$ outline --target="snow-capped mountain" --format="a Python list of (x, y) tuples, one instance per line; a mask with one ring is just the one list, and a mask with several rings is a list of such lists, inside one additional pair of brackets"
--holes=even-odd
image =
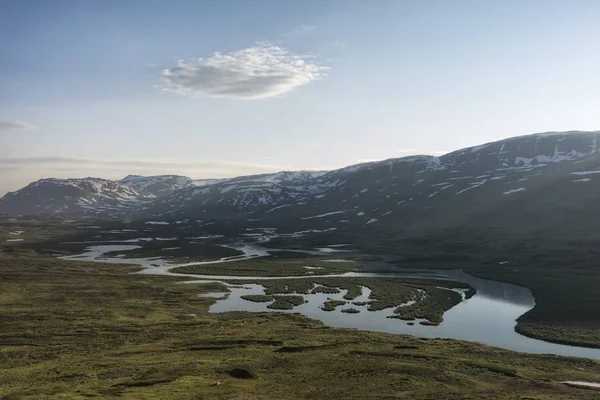
[(305, 171), (246, 176), (228, 179), (194, 181), (180, 176), (148, 177), (130, 176), (118, 182), (97, 179), (77, 180), (41, 180), (0, 199), (0, 212), (104, 212), (107, 216), (119, 209), (137, 218), (219, 218), (247, 220), (282, 221), (286, 226), (303, 227), (391, 227), (399, 229), (448, 224), (477, 215), (491, 215), (491, 211), (509, 207), (531, 210), (544, 204), (545, 212), (576, 209), (600, 202), (600, 185), (594, 181), (600, 178), (600, 152), (598, 148), (600, 132), (553, 132), (516, 137), (460, 150), (438, 157), (421, 155), (360, 164), (331, 171)]
[(189, 213), (213, 217), (249, 216), (253, 214), (262, 212), (267, 213), (283, 205), (302, 203), (307, 201), (311, 196), (320, 194), (327, 185), (319, 178), (327, 173), (323, 171), (301, 171), (293, 172), (285, 171), (279, 173), (237, 177), (179, 191), (170, 196), (157, 200), (149, 212), (158, 215), (169, 215)]
[(50, 178), (37, 181), (17, 191), (9, 193), (0, 200), (0, 209), (9, 213), (57, 213), (80, 214), (90, 213), (94, 214), (110, 212), (110, 213), (121, 212), (137, 207), (152, 200), (153, 196), (140, 193), (132, 188), (113, 181), (97, 178), (69, 179), (58, 179)]
[[(594, 175), (600, 177), (600, 153), (597, 145), (600, 132), (568, 132), (564, 133), (546, 133), (517, 137), (460, 150), (439, 157), (427, 156), (414, 156), (360, 164), (332, 171), (289, 175), (290, 179), (280, 179), (290, 173), (238, 178), (199, 188), (189, 188), (157, 201), (148, 210), (152, 215), (166, 217), (234, 218), (273, 220), (284, 220), (299, 226), (367, 226), (371, 228), (388, 224), (409, 227), (420, 226), (424, 224), (442, 224), (526, 199), (534, 204), (543, 200), (537, 197), (548, 190), (566, 194), (590, 190), (595, 193)], [(569, 200), (563, 194), (556, 202)], [(556, 195), (546, 195), (546, 201)]]
[(366, 225), (387, 223), (412, 225), (426, 223), (438, 223), (490, 209), (525, 198), (535, 203), (542, 189), (556, 192), (557, 202), (570, 200), (568, 196), (586, 190), (596, 191), (595, 177), (600, 178), (600, 154), (598, 146), (600, 132), (569, 132), (565, 133), (545, 133), (513, 138), (460, 150), (440, 157), (424, 156), (414, 156), (360, 165), (330, 172), (320, 178), (337, 183), (326, 190), (318, 197), (302, 205), (297, 205), (274, 213), (292, 212), (298, 219), (334, 212), (325, 218), (333, 221)]
[(195, 186), (193, 180), (185, 176), (171, 175), (149, 176), (129, 175), (117, 182), (123, 185), (127, 186), (137, 191), (138, 193), (150, 196), (159, 197), (167, 196), (179, 190), (189, 187)]

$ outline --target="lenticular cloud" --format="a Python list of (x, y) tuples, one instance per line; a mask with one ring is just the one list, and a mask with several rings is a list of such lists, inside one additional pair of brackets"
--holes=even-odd
[(237, 99), (256, 99), (272, 97), (286, 93), (320, 78), (324, 77), (328, 68), (305, 60), (306, 56), (295, 55), (280, 47), (266, 44), (258, 44), (253, 47), (229, 53), (215, 53), (211, 58), (201, 58), (188, 61), (179, 61), (175, 67), (166, 69), (162, 72), (160, 87), (162, 90), (192, 97), (232, 98)]

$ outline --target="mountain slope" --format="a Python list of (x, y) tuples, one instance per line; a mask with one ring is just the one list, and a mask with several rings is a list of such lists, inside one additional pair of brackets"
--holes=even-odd
[(259, 216), (274, 211), (278, 207), (301, 203), (320, 193), (327, 187), (327, 183), (319, 178), (327, 173), (320, 171), (303, 171), (293, 172), (285, 171), (278, 173), (238, 177), (219, 181), (199, 187), (189, 188), (176, 192), (172, 195), (156, 201), (147, 213), (158, 216), (171, 216), (187, 214), (194, 215), (198, 217), (223, 218), (252, 218), (255, 214)]
[(149, 176), (129, 175), (126, 177), (118, 181), (118, 183), (131, 188), (142, 194), (155, 197), (160, 197), (167, 196), (179, 190), (189, 187), (195, 186), (193, 180), (185, 176), (171, 175)]
[[(78, 180), (41, 180), (0, 200), (0, 212), (90, 212), (110, 214), (117, 210), (142, 218), (216, 218), (238, 220), (265, 220), (295, 228), (384, 228), (399, 232), (416, 229), (429, 229), (459, 222), (463, 219), (508, 207), (525, 207), (525, 203), (546, 204), (559, 210), (583, 197), (595, 198), (597, 170), (600, 166), (598, 143), (600, 132), (551, 132), (511, 138), (456, 151), (440, 157), (414, 156), (356, 165), (328, 172), (318, 171), (283, 172), (226, 179), (194, 181), (185, 177), (170, 175), (154, 177), (129, 176), (117, 182), (98, 179)], [(576, 194), (574, 200), (565, 195)]]
[(312, 176), (305, 175), (298, 179), (270, 181), (253, 177), (245, 177), (178, 192), (154, 203), (147, 212), (164, 217), (198, 217), (259, 219), (281, 221), (299, 227), (373, 227), (391, 225), (398, 231), (441, 226), (503, 206), (516, 205), (523, 201), (538, 202), (541, 188), (554, 188), (556, 195), (544, 193), (546, 203), (551, 197), (556, 204), (571, 201), (563, 193), (595, 193), (596, 168), (600, 168), (600, 153), (597, 146), (600, 132), (569, 132), (565, 133), (546, 133), (517, 137), (460, 150), (440, 157), (415, 156), (357, 165)]
[(69, 179), (55, 179), (51, 178), (37, 181), (17, 191), (8, 193), (0, 201), (0, 211), (8, 213), (41, 213), (96, 214), (122, 212), (141, 205), (151, 201), (152, 196), (142, 194), (131, 188), (113, 181), (97, 178)]

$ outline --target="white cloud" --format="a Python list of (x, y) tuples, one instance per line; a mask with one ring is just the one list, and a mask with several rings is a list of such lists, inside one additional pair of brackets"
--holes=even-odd
[(0, 131), (17, 130), (32, 130), (37, 128), (36, 126), (25, 122), (17, 121), (0, 121)]
[(188, 61), (179, 61), (176, 67), (163, 70), (159, 86), (162, 90), (195, 98), (200, 97), (246, 99), (260, 99), (284, 94), (325, 76), (328, 68), (306, 60), (313, 57), (293, 54), (284, 48), (266, 43), (258, 43), (256, 46), (229, 53), (215, 53), (209, 58), (201, 58)]

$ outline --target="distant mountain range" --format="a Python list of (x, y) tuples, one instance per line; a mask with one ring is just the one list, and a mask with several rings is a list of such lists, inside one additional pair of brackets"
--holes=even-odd
[(406, 228), (416, 229), (460, 223), (467, 220), (489, 221), (507, 215), (503, 210), (509, 210), (516, 219), (513, 223), (534, 223), (543, 225), (548, 212), (557, 213), (558, 219), (581, 219), (587, 210), (595, 209), (600, 202), (600, 132), (576, 132), (543, 133), (512, 138), (456, 151), (440, 157), (414, 156), (361, 164), (331, 171), (303, 171), (247, 176), (228, 179), (199, 180), (173, 175), (145, 177), (131, 175), (117, 182), (96, 178), (72, 179), (43, 179), (0, 198), (0, 213), (62, 213), (162, 219), (199, 218), (262, 220), (298, 228), (335, 229), (347, 226), (368, 228), (383, 227), (399, 232)]

